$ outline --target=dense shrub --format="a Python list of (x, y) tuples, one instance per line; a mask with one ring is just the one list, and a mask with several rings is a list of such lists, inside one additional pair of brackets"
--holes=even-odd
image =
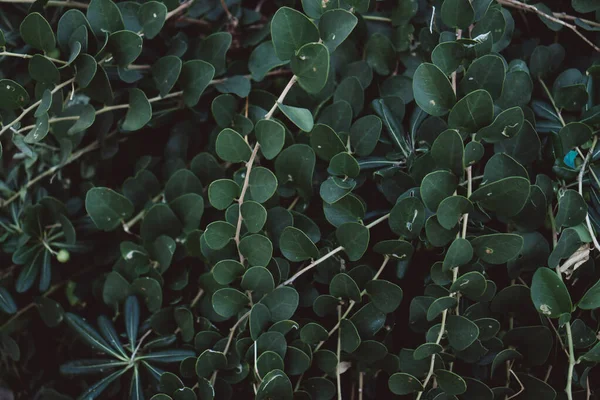
[(599, 284), (600, 177), (600, 3), (596, 0), (529, 4), (515, 0), (230, 0), (92, 1), (0, 0), (0, 113), (2, 145), (0, 220), (1, 247), (0, 290), (0, 398), (26, 399), (314, 399), (385, 399), (389, 398), (485, 400), (502, 399), (600, 399)]

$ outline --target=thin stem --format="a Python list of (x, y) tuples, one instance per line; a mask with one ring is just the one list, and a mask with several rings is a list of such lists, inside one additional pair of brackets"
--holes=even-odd
[(540, 77), (539, 80), (545, 92), (557, 114), (562, 125), (562, 127), (566, 125), (559, 108), (557, 107), (553, 97), (549, 89), (545, 83)]
[(362, 18), (365, 20), (371, 21), (384, 22), (391, 23), (392, 21), (392, 19), (391, 18), (376, 16), (366, 15), (362, 15)]
[(597, 46), (586, 37), (578, 30), (576, 25), (569, 24), (554, 16), (554, 12), (552, 15), (544, 13), (544, 12), (536, 8), (535, 6), (523, 3), (516, 0), (498, 0), (498, 3), (502, 5), (517, 8), (526, 11), (534, 12), (543, 17), (554, 22), (564, 26), (568, 28), (572, 31), (589, 45), (596, 51), (600, 52), (600, 47)]
[(165, 21), (169, 19), (175, 15), (178, 14), (184, 10), (188, 8), (193, 4), (193, 0), (190, 0), (180, 5), (175, 9), (167, 13), (165, 20)]
[[(18, 198), (21, 194), (25, 192), (30, 188), (36, 183), (45, 177), (53, 174), (60, 169), (69, 164), (75, 161), (82, 156), (87, 153), (99, 148), (100, 144), (99, 140), (96, 140), (89, 145), (78, 151), (72, 154), (67, 161), (63, 164), (57, 165), (48, 169), (39, 175), (29, 181), (28, 183), (12, 196), (6, 200), (2, 202), (0, 208), (4, 208)], [(105, 139), (107, 139), (115, 135), (118, 132), (114, 131), (107, 135)]]
[[(337, 382), (338, 400), (342, 400), (341, 381), (340, 371), (341, 353), (341, 330), (338, 331), (337, 352), (337, 357), (338, 363), (336, 367), (336, 378)], [(337, 305), (338, 317), (338, 325), (342, 321), (341, 305)]]
[(296, 82), (298, 78), (294, 75), (290, 80), (275, 103), (269, 111), (265, 116), (264, 119), (268, 120), (272, 117), (277, 108), (279, 104), (282, 104), (284, 100), (288, 93)]
[[(0, 56), (4, 56), (20, 58), (25, 59), (30, 59), (34, 57), (33, 55), (25, 54), (14, 53), (5, 51), (1, 52), (0, 51)], [(61, 60), (42, 55), (44, 57), (52, 62), (64, 65), (68, 64), (68, 62)]]
[[(346, 319), (356, 303), (357, 302), (351, 299), (349, 306), (333, 328), (328, 332), (328, 338), (332, 336), (339, 328), (341, 324), (341, 320)], [(390, 256), (385, 256), (383, 261), (379, 269), (371, 280), (377, 280), (390, 260)], [(314, 352), (318, 351), (324, 344), (326, 340), (319, 343), (315, 348)], [(361, 299), (367, 292), (365, 288), (360, 294)]]
[[(595, 135), (591, 146), (588, 153), (585, 157), (580, 169), (578, 176), (578, 189), (579, 193), (583, 198), (583, 177), (585, 173), (586, 168), (591, 158), (597, 143), (598, 139), (598, 135)], [(589, 216), (589, 212), (586, 215), (586, 221), (587, 227), (592, 238), (594, 245), (597, 250), (600, 250), (600, 244), (594, 233)]]
[(238, 201), (239, 207), (238, 218), (236, 227), (236, 231), (234, 239), (238, 250), (240, 262), (242, 265), (244, 262), (244, 257), (239, 249), (241, 229), (242, 225), (243, 218), (241, 210), (244, 201), (245, 195), (249, 186), (249, 181), (252, 168), (260, 147), (258, 141), (255, 145), (249, 160), (246, 165), (246, 171), (244, 181)]
[(359, 400), (363, 400), (363, 395), (364, 377), (364, 372), (360, 371), (359, 374), (359, 383), (358, 394), (358, 398)]
[[(95, 268), (95, 266), (91, 266), (80, 271), (70, 278), (52, 286), (44, 293), (43, 292), (42, 297), (49, 297), (53, 293), (64, 286), (75, 278), (88, 272)], [(32, 302), (20, 310), (0, 326), (0, 332), (25, 313), (29, 310), (36, 306), (36, 302)]]
[[(230, 330), (230, 333), (225, 347), (222, 353), (226, 356), (230, 347), (236, 330), (244, 320), (250, 316), (251, 311), (248, 311), (248, 312), (238, 319), (238, 320), (233, 326)], [(210, 380), (211, 384), (214, 386), (218, 372), (218, 370), (215, 370)]]
[[(466, 168), (467, 178), (467, 198), (471, 197), (472, 191), (472, 166), (470, 166)], [(461, 236), (464, 240), (466, 237), (468, 220), (469, 216), (468, 212), (463, 215), (463, 224)]]
[[(298, 272), (286, 281), (279, 285), (279, 287), (285, 286), (290, 284), (300, 276), (312, 269), (316, 266), (342, 250), (344, 250), (343, 246), (339, 246), (328, 253), (307, 266)], [(386, 220), (389, 218), (389, 213), (385, 215), (372, 222), (366, 226), (369, 229)]]
[(555, 219), (554, 217), (552, 204), (551, 203), (548, 207), (548, 213), (551, 225), (552, 235), (553, 248), (555, 248), (557, 245), (558, 240), (557, 235), (557, 229)]
[[(238, 218), (236, 226), (236, 231), (234, 239), (237, 247), (240, 261), (240, 263), (244, 264), (244, 257), (239, 249), (241, 230), (243, 218), (241, 211), (241, 207), (243, 204), (247, 190), (249, 186), (249, 182), (251, 171), (261, 145), (257, 142), (255, 145), (249, 160), (246, 164), (246, 171), (243, 184), (238, 201), (239, 207)], [(278, 104), (282, 103), (285, 98), (297, 80), (297, 78), (294, 74), (286, 86), (270, 111), (265, 115), (264, 119), (269, 120), (273, 115)], [(228, 11), (225, 5), (225, 8), (227, 12)]]
[[(141, 211), (129, 221), (123, 224), (123, 230), (128, 233), (131, 233), (130, 230), (135, 224), (141, 220), (142, 220), (145, 215), (147, 210), (146, 211), (145, 209)], [(150, 200), (154, 203), (158, 202), (163, 196), (163, 193), (160, 193)]]
[[(74, 1), (48, 1), (44, 6), (57, 7), (69, 7), (83, 9), (87, 9), (89, 5), (85, 3), (82, 3)], [(0, 3), (29, 4), (34, 3), (36, 0), (0, 0)]]
[[(15, 124), (25, 117), (29, 112), (36, 108), (41, 104), (42, 100), (41, 99), (36, 102), (27, 108), (23, 110), (23, 112), (16, 118), (5, 126), (0, 130), (0, 137), (3, 134)], [(51, 95), (55, 93), (59, 90), (69, 85), (76, 79), (72, 78), (56, 86), (51, 92)]]
[(523, 392), (525, 388), (518, 376), (513, 372), (512, 367), (509, 371), (515, 378), (519, 384), (520, 386), (520, 390), (515, 394), (509, 397), (507, 400), (509, 400), (518, 396)]
[[(455, 94), (457, 93), (457, 71), (455, 70), (452, 74), (451, 76), (452, 88)], [(456, 40), (457, 40), (461, 39), (462, 35), (462, 30), (457, 28), (456, 31)]]
[(600, 27), (600, 23), (586, 19), (575, 16), (572, 16), (565, 13), (553, 12), (553, 16), (557, 18), (568, 20), (573, 20), (571, 21), (579, 20), (591, 26)]
[(569, 350), (569, 364), (567, 380), (565, 391), (567, 395), (568, 400), (573, 400), (572, 389), (572, 384), (574, 367), (576, 363), (574, 352), (573, 339), (571, 330), (571, 326), (570, 322), (566, 322), (566, 327), (567, 339)]

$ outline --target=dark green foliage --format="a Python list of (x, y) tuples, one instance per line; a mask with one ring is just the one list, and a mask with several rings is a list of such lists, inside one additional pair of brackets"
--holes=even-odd
[(600, 3), (596, 0), (537, 3), (514, 0), (239, 0), (65, 1), (1, 0), (0, 19), (0, 398), (31, 399), (223, 400), (232, 399), (386, 399), (398, 396), (419, 400), (594, 399), (600, 390), (598, 233), (600, 229)]

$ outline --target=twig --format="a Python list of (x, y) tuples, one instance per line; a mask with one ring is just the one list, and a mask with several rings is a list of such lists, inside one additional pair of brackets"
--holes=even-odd
[(521, 394), (524, 390), (525, 389), (524, 386), (521, 381), (518, 377), (512, 370), (512, 368), (511, 367), (510, 372), (515, 378), (519, 384), (520, 386), (520, 390), (515, 394), (509, 397), (507, 400), (509, 400), (516, 397)]
[[(89, 5), (86, 3), (82, 3), (74, 1), (48, 1), (44, 6), (59, 7), (70, 7), (82, 9), (87, 9)], [(0, 0), (0, 3), (29, 4), (34, 3), (36, 0)]]
[(362, 17), (364, 20), (382, 22), (391, 23), (392, 21), (392, 19), (391, 18), (376, 16), (366, 15), (362, 15)]
[(542, 17), (566, 27), (573, 31), (577, 35), (588, 44), (596, 51), (600, 52), (600, 48), (592, 42), (580, 32), (575, 25), (569, 24), (556, 17), (554, 15), (547, 14), (532, 5), (527, 4), (514, 0), (498, 0), (498, 3), (502, 5), (517, 8), (526, 11), (530, 11), (536, 13)]
[[(344, 250), (343, 246), (339, 246), (328, 253), (307, 266), (298, 272), (290, 278), (278, 286), (280, 287), (291, 284), (297, 278), (310, 270), (335, 254)], [(366, 226), (369, 229), (386, 220), (389, 218), (389, 213), (383, 216), (372, 222)]]
[(363, 395), (364, 377), (364, 372), (360, 371), (359, 374), (359, 383), (358, 394), (358, 398), (359, 400), (363, 400)]
[(574, 367), (576, 363), (574, 352), (573, 339), (571, 329), (571, 325), (568, 321), (565, 326), (566, 328), (567, 339), (569, 350), (569, 364), (567, 380), (565, 391), (567, 395), (568, 400), (573, 400), (572, 389), (572, 384)]
[(165, 20), (166, 21), (175, 15), (190, 7), (193, 3), (193, 0), (190, 0), (186, 2), (179, 5), (178, 7), (171, 11), (167, 13)]
[[(123, 230), (128, 233), (131, 233), (130, 230), (135, 224), (141, 220), (142, 220), (148, 210), (144, 209), (141, 211), (135, 216), (132, 219), (125, 223), (123, 223)], [(163, 193), (160, 193), (150, 200), (154, 203), (158, 202), (163, 196)]]
[[(341, 320), (346, 319), (352, 309), (357, 302), (351, 299), (349, 306), (333, 328), (328, 332), (328, 338), (332, 336), (339, 328), (341, 324)], [(390, 260), (390, 256), (385, 256), (383, 261), (377, 273), (373, 276), (372, 280), (377, 280)], [(323, 346), (326, 340), (322, 341), (315, 347), (314, 352), (316, 352)], [(367, 293), (365, 288), (360, 294), (361, 298)]]
[[(1, 51), (3, 52), (0, 52), (0, 56), (14, 57), (19, 58), (26, 59), (30, 59), (34, 57), (33, 55), (25, 54), (14, 53), (5, 51)], [(61, 60), (42, 55), (42, 57), (43, 57), (55, 63), (61, 64), (64, 65), (68, 64), (68, 62)]]
[[(336, 375), (337, 385), (338, 397), (337, 395), (338, 400), (342, 400), (341, 381), (340, 371), (341, 355), (341, 330), (338, 331), (337, 352), (337, 359), (338, 363), (336, 367)], [(341, 309), (341, 305), (337, 305), (338, 317), (338, 324), (342, 323), (341, 322), (342, 316)]]
[[(584, 160), (578, 175), (578, 189), (579, 193), (583, 198), (583, 176), (585, 173), (586, 168), (591, 158), (597, 143), (598, 139), (598, 135), (595, 135), (591, 146)], [(598, 250), (600, 250), (600, 244), (594, 233), (589, 216), (589, 213), (586, 213), (586, 224), (595, 247)]]
[[(234, 238), (238, 251), (240, 263), (244, 264), (244, 257), (239, 249), (241, 229), (243, 219), (241, 210), (249, 184), (250, 177), (252, 168), (261, 145), (257, 142), (255, 145), (249, 160), (246, 164), (246, 171), (243, 184), (238, 201), (239, 206), (235, 237)], [(293, 75), (270, 111), (265, 115), (264, 119), (269, 120), (273, 115), (278, 105), (281, 104), (297, 80), (297, 76)]]
[(563, 127), (566, 125), (564, 120), (561, 114), (560, 110), (557, 106), (551, 93), (549, 89), (545, 83), (540, 77), (539, 80), (543, 88), (553, 107), (556, 112), (559, 119)]
[[(23, 187), (12, 196), (8, 199), (2, 202), (0, 208), (4, 208), (18, 198), (22, 193), (27, 191), (29, 188), (42, 179), (47, 176), (54, 174), (55, 172), (76, 160), (85, 154), (98, 148), (99, 148), (100, 142), (98, 139), (87, 146), (71, 155), (64, 164), (57, 165), (48, 169), (39, 175), (32, 179)], [(104, 138), (107, 139), (115, 135), (118, 131), (113, 131)]]
[(572, 16), (567, 14), (563, 12), (564, 13), (553, 12), (553, 16), (562, 19), (576, 21), (574, 20), (579, 20), (591, 26), (600, 27), (600, 23), (586, 19), (575, 16)]
[[(5, 126), (0, 130), (0, 137), (3, 134), (15, 124), (25, 117), (29, 112), (36, 108), (41, 104), (42, 100), (41, 99), (36, 102), (27, 108), (23, 110), (23, 112), (16, 118)], [(59, 90), (69, 85), (76, 79), (72, 78), (56, 86), (51, 92), (51, 95), (55, 93)]]
[[(248, 312), (238, 319), (238, 320), (233, 326), (230, 330), (230, 333), (225, 347), (222, 353), (226, 356), (234, 336), (236, 330), (243, 321), (250, 316), (251, 311), (248, 311)], [(218, 370), (215, 370), (210, 380), (211, 384), (214, 386), (215, 381), (218, 374)]]
[[(457, 72), (456, 70), (452, 72), (451, 76), (452, 88), (456, 96), (457, 90)], [(456, 31), (456, 40), (460, 40), (462, 36), (462, 30), (457, 28)], [(433, 14), (432, 16), (432, 22), (433, 20)], [(430, 32), (431, 30), (431, 24), (430, 26)]]

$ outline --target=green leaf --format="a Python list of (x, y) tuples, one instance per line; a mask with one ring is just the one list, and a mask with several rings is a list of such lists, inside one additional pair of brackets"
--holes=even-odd
[(136, 88), (130, 89), (129, 98), (129, 106), (122, 128), (127, 131), (133, 131), (141, 129), (149, 122), (152, 117), (152, 107), (143, 91)]
[(454, 297), (446, 296), (435, 299), (429, 307), (427, 311), (427, 321), (433, 321), (446, 310), (455, 307), (457, 303), (457, 299)]
[(92, 0), (89, 4), (86, 15), (92, 30), (95, 36), (100, 39), (106, 35), (124, 29), (124, 24), (122, 15), (119, 9), (112, 0)]
[(168, 55), (159, 59), (152, 65), (151, 70), (154, 83), (159, 91), (160, 96), (163, 97), (169, 93), (179, 78), (182, 68), (182, 62), (180, 58), (172, 55)]
[(268, 72), (277, 67), (287, 64), (288, 61), (281, 61), (275, 52), (274, 46), (272, 41), (268, 41), (260, 44), (251, 53), (248, 64), (248, 68), (254, 81), (260, 82), (264, 79)]
[(449, 112), (456, 102), (456, 96), (448, 79), (444, 73), (439, 68), (432, 64), (427, 63), (423, 63), (416, 69), (413, 79), (413, 89), (415, 101), (420, 108), (427, 113), (433, 116), (443, 116)]
[(211, 183), (208, 189), (208, 196), (210, 204), (218, 210), (224, 210), (239, 196), (240, 188), (237, 183), (232, 180), (226, 179), (218, 179)]
[(277, 179), (280, 184), (289, 182), (298, 192), (303, 199), (307, 199), (311, 197), (312, 193), (312, 182), (314, 169), (316, 161), (315, 153), (310, 146), (302, 144), (294, 144), (281, 152), (275, 161), (275, 168)]
[(457, 187), (458, 182), (456, 178), (451, 172), (440, 170), (427, 174), (421, 182), (420, 191), (423, 202), (427, 208), (433, 211), (436, 211), (441, 201), (452, 195)]
[(132, 204), (128, 199), (108, 188), (92, 188), (87, 192), (85, 204), (86, 209), (94, 223), (100, 229), (106, 231), (111, 231), (121, 224), (122, 220), (129, 218), (133, 213), (134, 209)]
[(210, 64), (201, 60), (192, 60), (184, 62), (181, 70), (181, 74), (178, 82), (183, 91), (182, 97), (186, 106), (189, 107), (194, 107), (198, 102), (201, 95), (207, 87), (215, 74), (215, 68)]
[(341, 152), (346, 151), (346, 147), (338, 135), (333, 129), (326, 125), (320, 124), (315, 125), (310, 134), (310, 144), (312, 148), (319, 157), (327, 161), (330, 161), (332, 157)]
[(300, 86), (309, 93), (318, 93), (325, 85), (329, 72), (329, 52), (323, 44), (317, 43), (308, 43), (300, 48), (291, 59), (291, 67), (297, 79)]
[(297, 262), (311, 259), (316, 259), (319, 257), (319, 253), (318, 249), (315, 245), (305, 233), (299, 229), (289, 226), (283, 230), (279, 240), (279, 246), (284, 256), (290, 261)]
[(125, 325), (127, 336), (129, 340), (130, 348), (134, 349), (136, 345), (137, 338), (140, 319), (140, 313), (139, 302), (135, 296), (129, 296), (126, 301), (124, 307), (124, 315)]
[(152, 39), (157, 36), (166, 21), (167, 13), (167, 8), (163, 3), (156, 1), (149, 1), (141, 5), (138, 12), (138, 17), (143, 29), (144, 34), (148, 39)]
[(133, 32), (124, 30), (112, 33), (109, 38), (108, 47), (117, 63), (120, 67), (125, 68), (136, 60), (141, 53), (143, 41), (141, 37)]
[(302, 5), (304, 12), (308, 17), (313, 19), (317, 19), (321, 18), (326, 11), (334, 9), (338, 7), (337, 2), (324, 2), (321, 0), (302, 0)]
[(374, 151), (380, 136), (382, 127), (382, 123), (381, 119), (374, 115), (367, 115), (355, 121), (352, 126), (350, 132), (350, 140), (353, 151), (358, 155), (362, 157), (368, 156)]
[(479, 130), (476, 137), (477, 140), (484, 140), (489, 143), (496, 143), (515, 136), (522, 128), (524, 121), (524, 117), (522, 109), (519, 107), (513, 107), (500, 113), (491, 124)]
[(441, 9), (441, 15), (443, 23), (449, 27), (461, 29), (466, 29), (473, 23), (475, 15), (474, 9), (469, 0), (445, 0)]
[(361, 297), (359, 288), (355, 281), (348, 275), (344, 273), (340, 273), (335, 275), (331, 281), (329, 287), (329, 291), (332, 296), (346, 299), (347, 298), (356, 302), (360, 302)]
[(336, 49), (352, 32), (357, 24), (358, 20), (352, 13), (342, 9), (337, 9), (324, 12), (320, 17), (319, 24), (319, 32), (325, 46), (326, 46), (330, 53), (333, 53)]
[(490, 54), (478, 58), (472, 63), (459, 85), (459, 89), (466, 94), (479, 89), (487, 91), (493, 99), (498, 99), (502, 93), (506, 73), (504, 61), (499, 56)]
[(260, 293), (268, 293), (274, 290), (275, 284), (273, 277), (269, 270), (263, 267), (252, 267), (247, 270), (242, 279), (241, 285), (242, 289), (249, 291)]
[(142, 222), (140, 230), (142, 239), (146, 241), (152, 242), (162, 235), (168, 236), (175, 239), (180, 233), (181, 229), (181, 224), (172, 210), (165, 204), (155, 204), (146, 214)]
[(243, 220), (244, 224), (250, 233), (257, 233), (262, 230), (265, 223), (267, 219), (267, 212), (265, 208), (260, 204), (254, 201), (245, 201), (241, 206), (240, 210)]
[(290, 106), (279, 103), (278, 102), (277, 106), (289, 120), (300, 129), (305, 132), (309, 132), (313, 129), (314, 123), (313, 117), (311, 113), (308, 109)]
[(592, 310), (600, 307), (600, 281), (598, 281), (590, 288), (587, 291), (579, 301), (577, 304), (578, 307), (585, 310)]
[(397, 395), (406, 395), (417, 392), (423, 391), (423, 387), (419, 380), (415, 377), (409, 374), (405, 373), (395, 373), (390, 376), (388, 383), (389, 388), (391, 392)]
[(24, 139), (24, 143), (36, 143), (40, 141), (45, 138), (49, 131), (49, 121), (48, 114), (44, 114), (37, 118), (34, 126), (32, 130), (28, 133)]
[(210, 248), (214, 250), (218, 250), (223, 248), (234, 238), (236, 231), (236, 227), (233, 225), (223, 221), (216, 221), (209, 224), (206, 228), (204, 235), (207, 244)]
[(480, 129), (492, 123), (494, 114), (494, 108), (492, 98), (488, 92), (484, 90), (478, 89), (470, 93), (457, 102), (450, 113), (448, 121), (449, 128), (456, 129), (469, 134), (477, 132)]
[(228, 32), (218, 32), (210, 35), (201, 41), (195, 53), (196, 58), (203, 60), (213, 66), (215, 71), (214, 75), (217, 76), (221, 75), (225, 72), (226, 66), (226, 54), (230, 47), (232, 42), (232, 35)]
[[(458, 131), (449, 129), (441, 133), (435, 140), (431, 149), (431, 154), (437, 166), (441, 168), (448, 169), (453, 172), (456, 176), (462, 176), (463, 169), (464, 146), (461, 136)], [(458, 104), (454, 108), (450, 115), (450, 119), (458, 106)], [(464, 99), (459, 102), (460, 104)]]
[(255, 126), (255, 134), (260, 145), (263, 155), (269, 160), (275, 158), (283, 148), (285, 140), (285, 127), (280, 123), (273, 120), (266, 120), (262, 119), (257, 122)]
[(227, 360), (226, 356), (222, 353), (214, 350), (207, 349), (199, 356), (196, 362), (195, 366), (196, 376), (203, 378), (209, 378), (214, 372), (227, 366)]
[(50, 25), (42, 15), (36, 12), (34, 12), (27, 15), (22, 22), (19, 29), (21, 37), (25, 43), (36, 49), (44, 51), (46, 53), (52, 51), (56, 45), (56, 41), (54, 33)]
[(161, 308), (162, 304), (162, 289), (160, 285), (157, 280), (147, 277), (142, 277), (144, 278), (139, 278), (133, 281), (131, 288), (132, 292), (142, 298), (146, 304), (150, 312), (156, 312)]
[(276, 288), (273, 292), (266, 295), (261, 301), (262, 304), (266, 305), (271, 313), (271, 321), (276, 322), (289, 319), (294, 315), (299, 303), (299, 296), (297, 291), (293, 288), (286, 286)]
[(445, 257), (443, 263), (443, 271), (448, 271), (454, 268), (459, 267), (468, 263), (472, 259), (473, 255), (473, 248), (470, 242), (463, 238), (456, 238), (453, 242), (448, 249)]
[(270, 199), (275, 193), (278, 184), (276, 176), (269, 169), (262, 167), (254, 167), (250, 173), (248, 187), (252, 199), (259, 203), (263, 203)]
[(502, 264), (507, 262), (512, 259), (516, 258), (521, 251), (523, 244), (523, 237), (516, 234), (510, 234), (498, 233), (479, 236), (473, 239), (471, 243), (475, 251), (476, 255), (484, 261), (491, 264)]
[(318, 344), (319, 342), (327, 340), (329, 336), (327, 330), (322, 326), (316, 323), (311, 322), (302, 327), (300, 331), (300, 339), (305, 343), (310, 345), (314, 344)]
[(113, 356), (120, 359), (124, 359), (122, 357), (112, 350), (112, 349), (96, 330), (82, 318), (72, 313), (65, 313), (64, 317), (67, 324), (92, 348)]
[(487, 282), (484, 276), (480, 273), (476, 271), (471, 271), (457, 278), (455, 282), (454, 281), (450, 288), (450, 292), (460, 292), (467, 297), (473, 300), (477, 300), (485, 293), (487, 286)]
[(536, 309), (542, 314), (551, 318), (558, 318), (564, 314), (570, 314), (572, 310), (572, 302), (568, 290), (563, 282), (554, 271), (548, 268), (542, 267), (537, 269), (532, 279), (531, 290), (531, 298)]
[(413, 357), (416, 360), (423, 360), (432, 356), (432, 355), (441, 353), (443, 351), (443, 347), (441, 345), (434, 343), (424, 343), (414, 350)]
[(52, 61), (43, 56), (36, 54), (31, 58), (29, 62), (28, 69), (31, 78), (37, 81), (47, 83), (58, 84), (60, 81), (60, 73)]
[(458, 375), (450, 371), (442, 369), (438, 369), (434, 371), (434, 373), (440, 387), (446, 395), (451, 396), (458, 395), (463, 393), (467, 390), (467, 386), (465, 381)]
[(225, 161), (237, 163), (238, 162), (247, 162), (250, 158), (252, 151), (247, 142), (243, 139), (241, 135), (232, 129), (226, 128), (221, 131), (217, 137), (216, 142), (216, 151), (218, 156)]
[(558, 212), (556, 216), (556, 223), (557, 227), (573, 227), (585, 222), (586, 217), (588, 214), (588, 207), (584, 199), (577, 191), (568, 188), (559, 199)]
[(28, 104), (30, 99), (29, 95), (25, 89), (20, 85), (12, 80), (6, 79), (0, 79), (0, 109), (4, 109), (13, 110), (18, 109), (24, 107)]
[(600, 362), (600, 343), (597, 343), (594, 347), (584, 354), (580, 356), (580, 360), (585, 360), (596, 363)]
[(358, 177), (360, 171), (360, 167), (357, 161), (349, 154), (345, 152), (342, 152), (335, 155), (330, 161), (328, 172), (332, 175), (354, 178)]
[(252, 340), (256, 341), (260, 335), (260, 334), (264, 332), (269, 324), (271, 319), (271, 315), (269, 310), (264, 304), (258, 303), (252, 307), (251, 312), (249, 319), (249, 327), (250, 333)]
[(353, 222), (349, 222), (343, 224), (336, 229), (336, 237), (341, 246), (343, 246), (346, 253), (351, 261), (356, 261), (362, 258), (368, 247), (370, 236), (369, 229), (360, 223)]
[(229, 284), (237, 278), (242, 276), (245, 270), (244, 266), (238, 262), (233, 260), (222, 260), (215, 264), (212, 271), (215, 281), (220, 284), (225, 285)]
[(212, 297), (212, 305), (215, 312), (220, 315), (226, 318), (229, 318), (235, 315), (244, 309), (249, 303), (249, 299), (241, 292), (232, 288), (224, 288), (216, 291)]
[(72, 135), (82, 132), (92, 126), (95, 121), (96, 116), (96, 112), (93, 106), (87, 104), (80, 109), (78, 113), (80, 118), (68, 129), (67, 134)]
[(352, 179), (345, 180), (341, 178), (335, 177), (329, 177), (326, 181), (321, 184), (320, 191), (320, 196), (325, 202), (329, 204), (333, 204), (348, 195), (349, 195), (356, 185), (356, 181)]
[(477, 202), (485, 209), (496, 212), (498, 215), (508, 217), (518, 214), (524, 206), (529, 196), (530, 189), (529, 180), (521, 177), (508, 177), (489, 184), (483, 185), (473, 192), (469, 200)]
[(255, 234), (244, 237), (239, 244), (239, 251), (248, 261), (251, 266), (261, 266), (266, 267), (271, 259), (273, 250), (272, 242), (264, 236), (258, 234)]
[(372, 280), (367, 283), (365, 288), (373, 303), (378, 309), (385, 313), (391, 313), (397, 309), (403, 297), (403, 291), (399, 286), (391, 282), (384, 280)]
[(467, 199), (465, 197), (456, 195), (445, 198), (439, 205), (437, 209), (437, 215), (438, 221), (443, 228), (447, 229), (451, 229), (456, 226), (463, 215), (473, 212), (473, 204)]
[(425, 209), (420, 200), (414, 197), (408, 197), (399, 201), (392, 209), (390, 213), (389, 224), (392, 231), (397, 234), (406, 238), (411, 239), (418, 237), (425, 223)]
[(17, 306), (13, 298), (9, 292), (4, 287), (0, 287), (0, 310), (7, 314), (13, 314), (17, 312)]
[(287, 376), (281, 370), (275, 369), (266, 374), (263, 378), (258, 388), (256, 395), (256, 400), (280, 399), (283, 400), (292, 400), (293, 396), (292, 384)]
[(443, 42), (437, 45), (433, 50), (431, 54), (432, 63), (442, 70), (444, 74), (449, 75), (456, 71), (465, 57), (466, 51), (465, 47), (460, 43), (453, 41)]
[(281, 7), (276, 12), (271, 22), (271, 35), (275, 52), (279, 59), (286, 61), (291, 59), (298, 50), (307, 43), (319, 41), (319, 33), (317, 28), (313, 22), (300, 12), (288, 7)]
[(93, 79), (96, 75), (98, 67), (96, 60), (91, 56), (87, 54), (81, 54), (77, 59), (75, 64), (77, 69), (75, 77), (75, 81), (79, 86), (83, 88), (87, 88), (91, 84)]
[(396, 66), (396, 52), (394, 47), (389, 38), (381, 33), (377, 32), (369, 37), (366, 45), (364, 58), (375, 72), (380, 75), (388, 75), (392, 73)]

